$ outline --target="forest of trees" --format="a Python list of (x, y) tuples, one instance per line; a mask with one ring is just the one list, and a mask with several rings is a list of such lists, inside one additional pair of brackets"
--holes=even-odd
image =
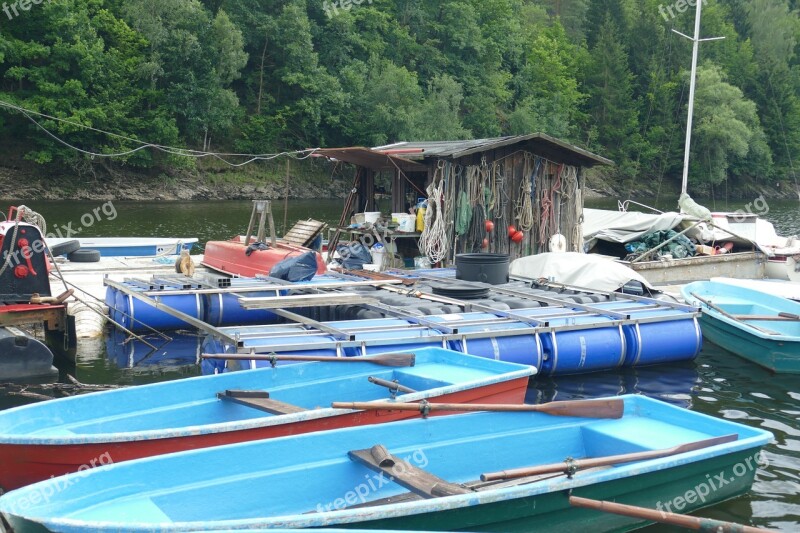
[[(5, 147), (16, 146), (28, 160), (48, 166), (90, 157), (57, 141), (29, 119), (78, 148), (101, 153), (123, 153), (139, 146), (130, 139), (195, 149), (260, 154), (319, 146), (374, 145), (403, 140), (478, 138), (540, 131), (563, 138), (614, 160), (619, 181), (680, 180), (692, 44), (670, 30), (693, 34), (694, 10), (685, 0), (447, 0), (41, 0), (6, 0), (0, 11), (0, 101), (118, 134), (117, 136), (0, 107), (0, 139)], [(704, 0), (702, 36), (726, 38), (701, 45), (691, 179), (699, 190), (720, 184), (795, 182), (792, 163), (800, 160), (800, 61), (796, 53), (800, 24), (795, 0)], [(145, 169), (193, 164), (178, 155), (145, 149), (114, 159), (114, 164)]]

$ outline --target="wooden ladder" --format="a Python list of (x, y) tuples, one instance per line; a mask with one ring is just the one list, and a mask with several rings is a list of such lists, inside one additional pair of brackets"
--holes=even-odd
[(255, 242), (264, 242), (265, 236), (267, 217), (269, 222), (270, 232), (270, 237), (271, 245), (275, 246), (277, 242), (276, 234), (273, 216), (271, 208), (271, 202), (268, 200), (253, 200), (253, 207), (247, 230), (245, 241), (245, 246), (249, 246), (253, 237), (253, 231), (257, 220), (258, 222), (258, 229), (255, 238)]

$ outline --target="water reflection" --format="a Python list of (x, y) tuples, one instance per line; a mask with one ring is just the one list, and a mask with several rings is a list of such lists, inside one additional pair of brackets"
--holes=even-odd
[(196, 334), (188, 332), (184, 333), (170, 332), (168, 340), (154, 334), (143, 338), (148, 343), (135, 339), (128, 339), (127, 335), (117, 329), (108, 335), (106, 342), (106, 352), (108, 360), (115, 364), (120, 369), (151, 371), (153, 367), (160, 367), (175, 368), (185, 366), (196, 366), (199, 361), (202, 337)]
[(582, 375), (538, 378), (533, 381), (526, 394), (526, 403), (538, 403), (588, 398), (594, 398), (627, 394), (642, 394), (687, 408), (691, 408), (695, 393), (701, 386), (698, 372), (693, 362), (671, 365), (658, 365)]

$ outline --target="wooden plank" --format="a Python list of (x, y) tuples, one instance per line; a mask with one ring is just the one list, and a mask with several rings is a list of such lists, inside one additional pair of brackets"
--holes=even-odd
[(317, 223), (313, 223), (297, 222), (294, 227), (290, 229), (290, 231), (297, 230), (301, 230), (318, 231), (323, 228), (327, 224), (319, 222)]
[(350, 451), (348, 455), (353, 460), (360, 463), (377, 472), (386, 474), (389, 480), (393, 481), (413, 492), (425, 498), (430, 498), (472, 493), (472, 490), (463, 486), (446, 481), (395, 456), (391, 455), (383, 445), (376, 445), (369, 449)]
[(290, 234), (304, 233), (308, 234), (315, 235), (321, 232), (323, 228), (319, 227), (294, 227), (285, 233)]
[(227, 390), (223, 393), (218, 393), (217, 398), (253, 408), (277, 415), (297, 413), (305, 411), (307, 409), (298, 406), (279, 401), (269, 398), (269, 394), (267, 391), (255, 390)]

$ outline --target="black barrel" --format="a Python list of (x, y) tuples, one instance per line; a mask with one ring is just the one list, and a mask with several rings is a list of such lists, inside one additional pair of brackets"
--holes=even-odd
[(461, 280), (482, 282), (494, 285), (508, 283), (509, 279), (509, 256), (505, 254), (481, 253), (456, 254), (456, 278)]

